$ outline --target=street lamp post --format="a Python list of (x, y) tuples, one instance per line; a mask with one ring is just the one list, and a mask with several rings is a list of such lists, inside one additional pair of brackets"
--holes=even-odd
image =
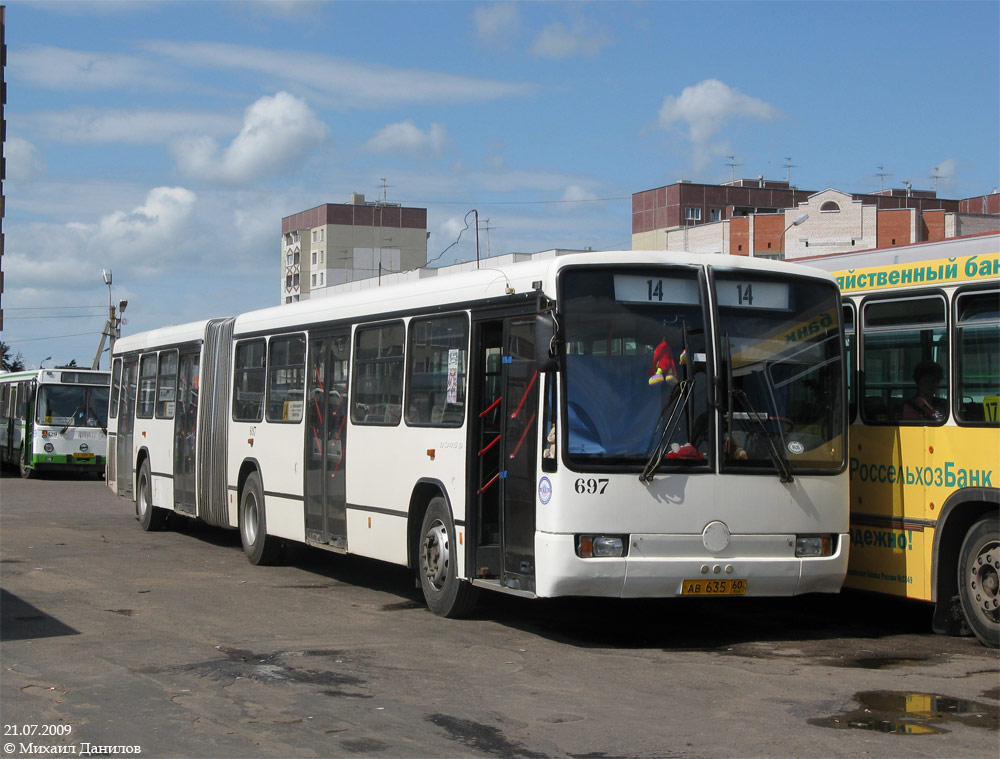
[(805, 222), (809, 218), (809, 214), (803, 214), (794, 220), (783, 230), (779, 239), (779, 256), (783, 261), (785, 258), (785, 252), (784, 245), (785, 235), (790, 228), (794, 226), (798, 226)]

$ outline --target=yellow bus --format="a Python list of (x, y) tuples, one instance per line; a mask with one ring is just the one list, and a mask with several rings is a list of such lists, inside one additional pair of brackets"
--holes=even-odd
[(849, 454), (851, 512), (849, 568), (845, 586), (934, 603), (933, 628), (938, 633), (967, 634), (970, 629), (985, 645), (996, 647), (1000, 638), (1000, 536), (1000, 426), (997, 421), (1000, 389), (1000, 235), (987, 235), (862, 254), (831, 255), (802, 261), (831, 271), (842, 291), (848, 358), (850, 419)]

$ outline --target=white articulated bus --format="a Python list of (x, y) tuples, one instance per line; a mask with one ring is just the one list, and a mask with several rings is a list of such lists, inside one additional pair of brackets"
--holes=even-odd
[(414, 567), (430, 609), (446, 617), (468, 613), (477, 587), (534, 597), (585, 596), (787, 595), (839, 591), (846, 571), (848, 542), (845, 375), (839, 291), (830, 275), (794, 265), (733, 257), (626, 251), (578, 254), (422, 279), (121, 338), (115, 345), (110, 411), (113, 457), (108, 484), (132, 500), (144, 529), (161, 528), (174, 512), (240, 531), (247, 557), (255, 564), (270, 563), (288, 540)]
[(109, 373), (69, 367), (16, 372), (0, 374), (0, 461), (18, 466), (22, 477), (29, 478), (40, 472), (69, 470), (102, 474), (105, 467), (107, 444), (107, 425)]

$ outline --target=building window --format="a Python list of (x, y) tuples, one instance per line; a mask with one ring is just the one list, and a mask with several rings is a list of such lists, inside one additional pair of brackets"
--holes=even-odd
[(831, 201), (827, 201), (821, 205), (820, 210), (822, 212), (837, 213), (841, 210), (839, 206), (836, 202)]
[(317, 282), (317, 276), (314, 272), (311, 276), (311, 284), (312, 286), (316, 286)]
[(722, 216), (721, 209), (710, 209), (710, 217), (712, 222), (716, 222), (721, 220)]
[(312, 232), (312, 242), (316, 242), (317, 240), (317, 232), (318, 231), (314, 230)]
[(701, 221), (701, 208), (695, 207), (686, 207), (685, 210), (685, 220), (692, 221)]
[(319, 276), (319, 285), (322, 286), (324, 285), (324, 273), (320, 271)]
[(312, 265), (316, 265), (317, 261), (317, 252), (313, 250), (311, 260)]

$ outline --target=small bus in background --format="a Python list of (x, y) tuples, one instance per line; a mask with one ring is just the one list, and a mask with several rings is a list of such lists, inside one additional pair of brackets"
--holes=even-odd
[(289, 541), (413, 567), (430, 610), (445, 617), (467, 614), (481, 589), (532, 597), (784, 596), (839, 591), (847, 568), (848, 529), (844, 352), (840, 296), (833, 277), (813, 269), (738, 257), (625, 251), (576, 254), (435, 276), (123, 337), (114, 345), (108, 486), (133, 503), (143, 530), (161, 529), (180, 514), (239, 531), (247, 557), (254, 565), (275, 562)]
[(849, 466), (851, 482), (851, 553), (845, 586), (934, 603), (934, 631), (953, 634), (971, 631), (987, 646), (1000, 644), (1000, 284), (1000, 235), (993, 234), (882, 250), (796, 260), (831, 271), (842, 291), (849, 372)]
[(72, 367), (34, 370), (0, 374), (0, 461), (19, 467), (22, 478), (29, 478), (46, 471), (72, 471), (103, 476), (106, 462), (107, 442), (107, 421), (110, 373)]

